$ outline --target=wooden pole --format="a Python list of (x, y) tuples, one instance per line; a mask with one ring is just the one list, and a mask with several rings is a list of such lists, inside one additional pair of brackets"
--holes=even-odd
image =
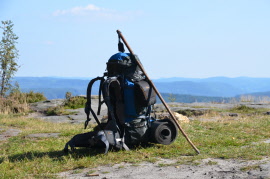
[[(178, 122), (175, 116), (170, 109), (159, 92), (153, 83), (148, 76), (141, 63), (137, 60), (136, 61), (137, 63), (140, 68), (144, 74), (146, 78), (147, 79), (154, 90), (165, 107), (175, 123), (183, 135), (193, 148), (199, 155), (200, 152), (188, 137), (187, 135), (182, 128)], [(132, 50), (125, 39), (120, 30), (117, 30), (117, 32), (119, 36), (123, 41), (125, 45), (128, 49), (131, 54), (134, 55), (133, 51)]]

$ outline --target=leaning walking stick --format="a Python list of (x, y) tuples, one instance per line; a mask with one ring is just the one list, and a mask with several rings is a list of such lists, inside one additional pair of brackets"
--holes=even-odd
[[(177, 121), (175, 116), (174, 115), (171, 111), (170, 109), (155, 86), (148, 76), (141, 63), (137, 60), (136, 61), (137, 65), (138, 65), (144, 74), (146, 78), (149, 82), (150, 86), (152, 86), (152, 87), (167, 110), (181, 132), (186, 139), (198, 154), (200, 153), (200, 152), (188, 137), (186, 133), (184, 131), (180, 125)], [(123, 36), (120, 30), (117, 30), (117, 32), (119, 36), (123, 41), (125, 45), (128, 49), (131, 54), (131, 55), (135, 55), (134, 54), (132, 50)]]

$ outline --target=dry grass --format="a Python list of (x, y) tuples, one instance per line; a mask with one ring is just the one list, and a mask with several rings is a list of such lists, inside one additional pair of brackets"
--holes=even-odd
[(32, 91), (31, 91), (28, 93), (23, 93), (19, 91), (15, 92), (10, 93), (7, 97), (0, 97), (0, 114), (12, 114), (19, 113), (23, 114), (24, 113), (28, 113), (30, 109), (29, 108), (29, 103), (46, 100), (45, 96), (41, 93), (36, 93)]
[(16, 96), (6, 98), (0, 97), (0, 114), (4, 114), (19, 113), (25, 113), (29, 111), (29, 106), (26, 100), (22, 100), (18, 101)]

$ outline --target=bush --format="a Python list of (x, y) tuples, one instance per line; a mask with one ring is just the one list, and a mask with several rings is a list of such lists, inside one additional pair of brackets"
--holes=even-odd
[(29, 93), (25, 93), (26, 95), (27, 104), (28, 103), (32, 103), (42, 101), (48, 100), (47, 99), (44, 95), (43, 93), (36, 92), (30, 91)]
[(78, 96), (72, 97), (72, 96), (71, 92), (66, 92), (65, 96), (66, 98), (63, 104), (59, 106), (53, 107), (51, 107), (46, 110), (46, 114), (49, 115), (67, 115), (73, 113), (73, 112), (66, 111), (65, 109), (74, 109), (83, 108), (85, 106), (86, 100), (84, 97)]
[(240, 105), (238, 106), (237, 106), (231, 109), (232, 112), (249, 113), (247, 112), (256, 112), (256, 109), (251, 107), (249, 107), (245, 105)]
[(48, 116), (59, 115), (57, 116), (64, 115), (66, 114), (65, 108), (62, 106), (58, 106), (54, 107), (49, 107), (46, 111), (46, 113)]
[(3, 114), (21, 113), (27, 113), (29, 111), (29, 107), (26, 101), (25, 95), (21, 93), (17, 94), (13, 94), (12, 96), (4, 97), (0, 97), (0, 113)]
[(191, 117), (192, 116), (200, 116), (210, 111), (197, 110), (189, 109), (182, 109), (184, 110), (180, 110), (176, 111), (176, 112), (185, 116)]
[(0, 112), (2, 114), (21, 113), (25, 113), (29, 112), (29, 105), (27, 104), (35, 102), (42, 101), (46, 100), (46, 97), (41, 93), (35, 93), (32, 91), (31, 91), (28, 93), (23, 93), (18, 90), (14, 90), (10, 92), (10, 94), (6, 97), (1, 97), (0, 100), (0, 107), (1, 105)]
[(87, 100), (83, 97), (77, 96), (73, 97), (71, 97), (65, 101), (64, 107), (65, 106), (67, 108), (75, 109), (80, 108), (84, 108), (86, 101)]

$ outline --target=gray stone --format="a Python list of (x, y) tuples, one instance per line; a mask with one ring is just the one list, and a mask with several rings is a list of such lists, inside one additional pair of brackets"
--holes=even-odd
[(53, 137), (58, 137), (60, 133), (39, 133), (35, 134), (30, 134), (26, 137), (33, 138), (38, 138)]
[(262, 142), (266, 143), (270, 144), (270, 139), (268, 139)]
[(21, 131), (17, 129), (10, 129), (4, 130), (6, 129), (2, 129), (0, 130), (5, 132), (1, 132), (0, 135), (0, 141), (2, 141), (6, 140), (10, 137), (17, 136)]

